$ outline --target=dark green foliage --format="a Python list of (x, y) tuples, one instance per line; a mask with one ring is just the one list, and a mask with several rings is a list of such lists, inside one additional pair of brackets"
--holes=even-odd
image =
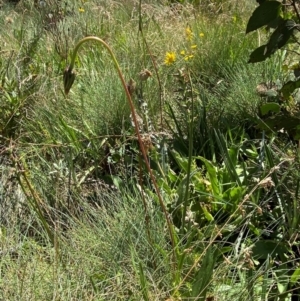
[(276, 29), (272, 34), (270, 37), (269, 42), (265, 45), (263, 45), (253, 51), (250, 55), (249, 63), (254, 63), (263, 61), (268, 58), (272, 55), (278, 50), (285, 46), (286, 44), (289, 40), (293, 33), (293, 28), (294, 30), (296, 23), (292, 20), (282, 20)]
[(294, 21), (289, 19), (281, 21), (277, 28), (272, 34), (267, 45), (267, 52), (271, 54), (275, 53), (276, 51), (286, 45), (292, 35), (294, 29), (296, 25)]
[[(246, 33), (256, 30), (262, 27), (266, 27), (268, 31), (272, 31), (268, 38), (268, 42), (254, 50), (250, 55), (248, 63), (254, 63), (261, 62), (275, 55), (280, 49), (284, 49), (289, 44), (289, 49), (294, 49), (298, 42), (297, 33), (299, 29), (297, 22), (300, 23), (298, 10), (296, 5), (294, 5), (294, 1), (287, 1), (290, 5), (283, 8), (281, 3), (276, 1), (260, 2), (260, 6), (257, 7), (250, 18), (247, 25)], [(273, 107), (263, 105), (261, 109), (262, 117), (262, 121), (258, 121), (258, 126), (262, 129), (275, 132), (284, 129), (292, 138), (297, 140), (300, 135), (299, 131), (300, 113), (299, 103), (296, 97), (296, 93), (300, 85), (299, 79), (295, 76), (287, 81), (281, 81), (280, 85), (281, 87), (272, 97), (265, 95), (269, 99), (276, 100), (280, 108), (272, 106)], [(286, 55), (285, 59), (295, 60), (297, 56), (294, 51)], [(268, 116), (266, 112), (270, 113)]]
[[(298, 271), (294, 267), (294, 261), (299, 262), (299, 242), (294, 241), (295, 245), (291, 246), (289, 242), (290, 235), (299, 229), (299, 219), (295, 210), (297, 206), (292, 195), (287, 196), (285, 188), (280, 184), (283, 182), (287, 183), (280, 172), (275, 172), (272, 176), (273, 183), (278, 187), (274, 192), (273, 196), (268, 202), (272, 209), (270, 213), (264, 215), (262, 221), (256, 221), (255, 226), (258, 230), (264, 224), (266, 227), (268, 219), (272, 225), (272, 234), (264, 238), (257, 241), (252, 249), (253, 255), (261, 264), (267, 264), (270, 257), (276, 258), (281, 263), (274, 270), (278, 291), (271, 290), (268, 300), (272, 295), (272, 300), (286, 300), (289, 288), (293, 291), (292, 296), (292, 300), (297, 299), (297, 290), (294, 290), (298, 279), (297, 275)], [(289, 43), (289, 49), (293, 50), (299, 41), (297, 37), (299, 18), (299, 12), (295, 1), (285, 1), (286, 6), (283, 8), (281, 3), (276, 1), (258, 1), (260, 5), (256, 8), (248, 22), (246, 33), (265, 27), (270, 32), (267, 43), (254, 50), (250, 55), (249, 63), (261, 62), (277, 54), (278, 50), (286, 48)], [(286, 78), (282, 77), (279, 86), (275, 89), (269, 90), (263, 96), (265, 101), (260, 108), (260, 118), (257, 122), (258, 127), (268, 133), (279, 133), (279, 131), (284, 131), (291, 137), (296, 140), (300, 140), (300, 111), (299, 104), (296, 93), (300, 86), (299, 79), (294, 71), (293, 77)], [(267, 146), (265, 150), (266, 157), (271, 167), (276, 165), (275, 161), (279, 159), (277, 155)], [(290, 52), (285, 55), (286, 61), (291, 60), (299, 60), (297, 52)], [(295, 187), (298, 187), (299, 179), (296, 171), (295, 178)], [(286, 175), (288, 178), (288, 171)]]
[(265, 49), (267, 49), (267, 45), (262, 45), (256, 49), (250, 54), (250, 58), (248, 62), (249, 63), (255, 63), (264, 61), (266, 58), (270, 57), (271, 53), (270, 53)]
[(268, 25), (269, 23), (278, 17), (282, 5), (280, 2), (274, 1), (266, 1), (262, 3), (261, 4), (261, 5), (256, 8), (248, 22), (246, 30), (246, 33), (248, 33), (255, 30), (260, 28), (260, 27)]

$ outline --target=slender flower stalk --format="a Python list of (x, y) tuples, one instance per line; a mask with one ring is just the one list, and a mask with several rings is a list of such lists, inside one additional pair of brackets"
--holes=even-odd
[(72, 54), (71, 59), (70, 65), (65, 69), (63, 76), (64, 85), (65, 93), (68, 94), (74, 82), (75, 78), (75, 72), (73, 71), (76, 57), (80, 47), (85, 43), (89, 41), (93, 41), (98, 42), (106, 48), (110, 55), (117, 71), (120, 79), (122, 83), (130, 108), (135, 130), (138, 140), (141, 152), (144, 160), (152, 182), (159, 200), (160, 205), (165, 216), (166, 221), (168, 226), (169, 233), (172, 244), (174, 250), (175, 246), (175, 242), (172, 225), (169, 215), (165, 206), (152, 170), (151, 170), (146, 151), (139, 131), (139, 125), (133, 102), (131, 96), (128, 86), (126, 83), (117, 60), (112, 50), (106, 42), (98, 37), (94, 36), (90, 36), (84, 38), (77, 43)]

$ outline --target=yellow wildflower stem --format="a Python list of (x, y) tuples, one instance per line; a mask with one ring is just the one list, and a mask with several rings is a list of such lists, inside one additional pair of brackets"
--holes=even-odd
[(132, 116), (134, 122), (135, 130), (138, 140), (140, 149), (152, 182), (159, 200), (160, 205), (165, 216), (166, 221), (168, 226), (169, 233), (173, 248), (173, 250), (175, 246), (175, 242), (172, 224), (165, 206), (161, 195), (155, 178), (150, 166), (141, 136), (139, 130), (139, 126), (133, 102), (124, 78), (117, 60), (112, 50), (106, 42), (98, 37), (94, 36), (90, 36), (84, 38), (77, 43), (72, 54), (71, 58), (71, 62), (69, 66), (64, 73), (64, 82), (66, 93), (67, 94), (71, 87), (75, 79), (75, 75), (72, 70), (73, 70), (77, 53), (80, 47), (85, 43), (89, 41), (93, 41), (101, 43), (105, 47), (109, 53), (111, 57), (123, 86), (130, 108)]

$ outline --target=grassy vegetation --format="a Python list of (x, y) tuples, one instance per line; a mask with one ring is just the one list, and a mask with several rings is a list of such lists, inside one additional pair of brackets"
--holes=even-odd
[[(245, 28), (256, 1), (213, 0), (187, 1), (182, 4), (165, 1), (62, 1), (51, 0), (38, 2), (22, 0), (15, 5), (5, 0), (0, 9), (0, 169), (0, 300), (225, 300), (297, 300), (299, 283), (299, 148), (285, 133), (261, 131), (257, 126), (260, 118), (259, 106), (269, 100), (256, 94), (257, 84), (281, 80), (285, 54), (279, 54), (261, 64), (247, 64), (249, 54), (264, 38), (257, 32), (245, 37)], [(129, 90), (139, 121), (140, 142), (122, 84), (110, 55), (102, 45), (90, 41), (81, 46), (75, 61), (76, 78), (68, 94), (64, 92), (63, 73), (70, 63), (74, 47), (79, 40), (90, 35), (101, 37), (112, 49), (126, 81), (135, 91)], [(143, 143), (155, 180), (151, 179), (138, 143)]]

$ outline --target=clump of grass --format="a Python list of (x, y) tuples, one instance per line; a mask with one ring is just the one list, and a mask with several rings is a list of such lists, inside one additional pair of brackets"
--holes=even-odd
[(31, 300), (35, 298), (42, 300), (48, 300), (59, 296), (61, 300), (79, 299), (84, 300), (99, 299), (112, 300), (116, 298), (136, 299), (141, 297), (139, 276), (135, 271), (134, 264), (142, 263), (147, 269), (147, 279), (151, 275), (152, 282), (149, 288), (153, 295), (162, 296), (167, 293), (170, 273), (169, 263), (165, 261), (159, 249), (155, 250), (147, 239), (147, 230), (151, 232), (154, 244), (168, 249), (164, 229), (165, 221), (159, 210), (153, 208), (151, 212), (151, 221), (146, 225), (144, 219), (144, 209), (139, 194), (123, 194), (99, 189), (88, 205), (85, 198), (81, 203), (81, 214), (77, 219), (68, 218), (68, 224), (72, 229), (65, 233), (58, 223), (57, 228), (57, 233), (60, 237), (58, 246), (53, 248), (47, 243), (47, 239), (40, 243), (36, 243), (33, 239), (27, 238), (16, 228), (12, 231), (1, 234), (1, 286), (2, 297), (12, 300)]

